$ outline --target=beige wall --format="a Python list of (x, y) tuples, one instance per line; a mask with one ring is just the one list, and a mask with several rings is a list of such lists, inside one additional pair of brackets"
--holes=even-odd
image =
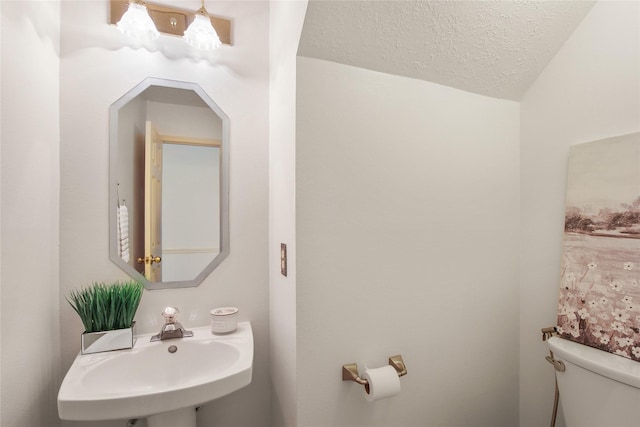
[[(519, 106), (515, 102), (493, 99), (434, 84), (303, 57), (298, 59), (297, 178), (297, 262), (298, 425), (306, 427), (394, 426), (399, 427), (439, 425), (513, 427), (518, 420), (518, 324), (519, 146)], [(341, 381), (341, 365), (355, 361), (361, 369), (386, 365), (388, 356), (402, 353), (410, 374), (402, 378), (402, 394), (387, 400), (367, 403), (362, 386)]]
[(1, 351), (0, 410), (0, 423), (3, 427), (46, 426), (59, 426), (55, 399), (60, 379), (58, 286), (59, 140), (59, 25), (60, 5), (55, 2), (35, 2), (1, 1), (0, 5), (2, 46), (0, 55), (1, 73), (1, 190), (0, 227), (2, 231), (0, 266), (1, 317), (0, 322)]
[(567, 158), (570, 145), (636, 132), (640, 129), (640, 2), (600, 1), (591, 11), (525, 95), (521, 103), (521, 207), (522, 226), (520, 284), (520, 427), (538, 427), (549, 423), (553, 401), (554, 371), (543, 358), (549, 353), (546, 346), (541, 340), (540, 328), (555, 325), (557, 305), (563, 225)]

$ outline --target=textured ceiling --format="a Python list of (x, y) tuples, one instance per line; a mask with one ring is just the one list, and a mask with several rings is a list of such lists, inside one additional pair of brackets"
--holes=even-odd
[(377, 1), (311, 0), (308, 5), (298, 55), (317, 58), (387, 73), (421, 79), (472, 92), (499, 98), (519, 100), (595, 3), (595, 1), (533, 1), (527, 0), (451, 1)]

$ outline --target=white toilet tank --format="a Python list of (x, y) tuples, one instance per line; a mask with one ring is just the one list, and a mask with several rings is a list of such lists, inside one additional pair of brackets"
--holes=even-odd
[(561, 404), (567, 427), (640, 427), (640, 363), (614, 354), (557, 337), (551, 337), (548, 342), (555, 359), (563, 361), (566, 367), (565, 372), (556, 372)]

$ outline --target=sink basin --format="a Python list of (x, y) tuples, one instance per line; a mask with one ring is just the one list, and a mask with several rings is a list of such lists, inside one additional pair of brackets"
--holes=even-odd
[[(195, 407), (233, 392), (251, 383), (253, 359), (253, 337), (250, 322), (239, 322), (237, 331), (224, 335), (213, 335), (209, 326), (190, 329), (195, 333), (193, 337), (150, 342), (151, 334), (138, 336), (135, 346), (131, 349), (77, 356), (63, 381), (58, 396), (58, 411), (61, 419), (92, 421), (101, 420), (143, 418), (163, 413)], [(170, 352), (170, 346), (178, 347), (175, 352)]]

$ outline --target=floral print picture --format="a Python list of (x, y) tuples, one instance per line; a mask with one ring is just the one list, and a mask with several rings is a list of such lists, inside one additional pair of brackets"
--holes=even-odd
[(640, 133), (636, 133), (594, 142), (572, 146), (569, 155), (566, 204), (557, 329), (562, 337), (640, 362)]

